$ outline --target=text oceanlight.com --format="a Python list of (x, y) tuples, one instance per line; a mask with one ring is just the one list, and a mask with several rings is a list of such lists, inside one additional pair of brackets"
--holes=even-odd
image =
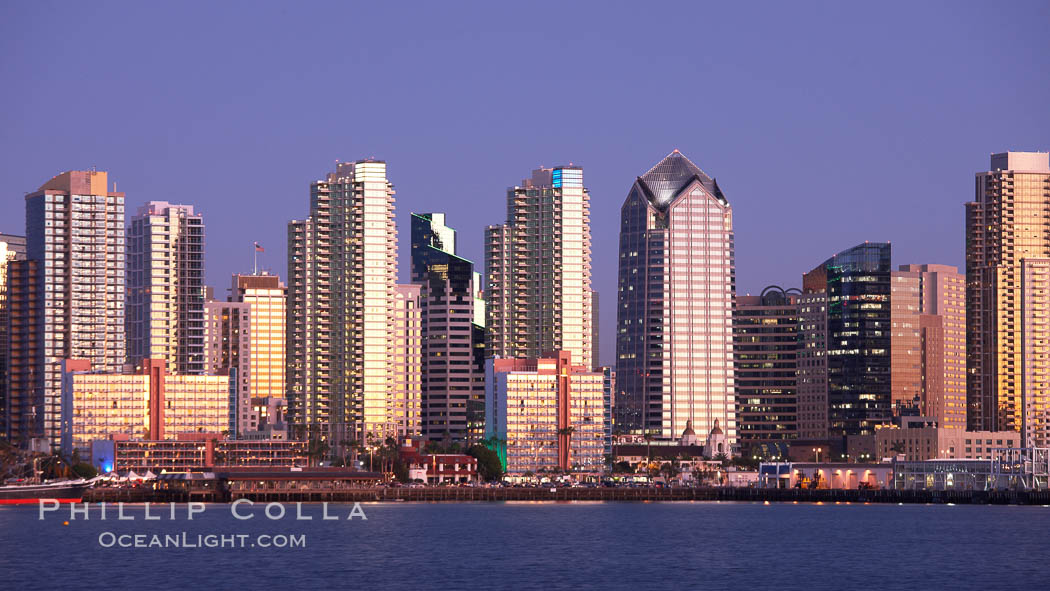
[(106, 531), (99, 534), (97, 543), (104, 548), (183, 548), (225, 549), (242, 548), (306, 548), (306, 534), (261, 534), (257, 535), (241, 534), (191, 534), (184, 532), (177, 534), (120, 534)]

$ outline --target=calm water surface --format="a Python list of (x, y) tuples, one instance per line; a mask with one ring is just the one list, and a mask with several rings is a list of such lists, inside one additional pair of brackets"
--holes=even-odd
[[(256, 515), (247, 521), (234, 520), (227, 505), (207, 505), (205, 512), (188, 522), (185, 505), (177, 506), (176, 520), (170, 520), (167, 505), (153, 511), (164, 519), (146, 522), (142, 505), (124, 508), (136, 521), (118, 521), (112, 507), (105, 522), (94, 507), (89, 520), (70, 520), (67, 507), (38, 519), (37, 508), (0, 507), (0, 589), (138, 588), (143, 589), (391, 589), (414, 588), (485, 589), (531, 588), (676, 589), (732, 588), (877, 589), (1048, 589), (1047, 563), (1050, 558), (1050, 507), (684, 503), (566, 503), (362, 504), (367, 520), (322, 521), (321, 505), (304, 504), (301, 511), (315, 519), (297, 522), (293, 503), (282, 520), (267, 520), (260, 505), (242, 512)], [(132, 534), (185, 536), (192, 542), (207, 534), (247, 534), (245, 548), (104, 548), (99, 542), (102, 533)], [(305, 535), (306, 548), (250, 548), (261, 535)], [(328, 512), (345, 519), (352, 507), (332, 504)]]

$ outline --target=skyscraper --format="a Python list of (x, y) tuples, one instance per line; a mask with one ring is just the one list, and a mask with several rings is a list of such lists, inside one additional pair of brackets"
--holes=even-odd
[(732, 310), (735, 293), (735, 271), (732, 208), (715, 181), (676, 150), (635, 181), (621, 209), (617, 322), (617, 422), (620, 427), (639, 429), (665, 439), (680, 437), (690, 420), (695, 431), (708, 434), (717, 422), (730, 443), (737, 440), (733, 354)]
[(895, 415), (919, 412), (917, 405), (921, 400), (923, 385), (922, 331), (920, 319), (921, 311), (921, 277), (918, 271), (907, 271), (903, 270), (891, 271), (891, 397)]
[(390, 412), (399, 437), (420, 435), (421, 429), (423, 377), (421, 286), (417, 284), (398, 284), (396, 289), (394, 334), (392, 342), (393, 352), (394, 391), (390, 402)]
[(422, 310), (422, 433), (432, 441), (467, 444), (483, 435), (471, 426), (480, 427), (484, 420), (485, 375), (484, 371), (485, 341), (484, 325), (476, 322), (479, 317), (475, 295), (480, 290), (479, 278), (471, 261), (457, 255), (456, 231), (446, 225), (444, 213), (412, 214), (411, 222), (412, 282), (421, 286), (420, 299)]
[(21, 437), (45, 437), (52, 448), (59, 448), (63, 412), (61, 392), (62, 360), (69, 358), (87, 359), (96, 370), (118, 372), (125, 362), (125, 253), (124, 194), (108, 190), (108, 173), (100, 171), (69, 171), (54, 177), (26, 198), (26, 227), (27, 259), (35, 269), (27, 268), (36, 284), (23, 286), (35, 294), (28, 299), (34, 310), (23, 311), (36, 317), (36, 327), (26, 327), (34, 333), (33, 338), (21, 340), (19, 346), (31, 351), (33, 359), (19, 368), (20, 375), (14, 381), (11, 397), (21, 397), (23, 412), (17, 429)]
[(128, 361), (137, 363), (146, 358), (163, 358), (173, 374), (203, 374), (205, 370), (204, 265), (204, 218), (189, 205), (174, 205), (164, 202), (151, 202), (140, 208), (131, 220), (127, 236), (127, 278), (126, 323)]
[(229, 376), (230, 398), (227, 430), (232, 434), (242, 433), (253, 428), (258, 418), (253, 416), (250, 405), (251, 329), (251, 304), (244, 302), (220, 301), (205, 302), (206, 374)]
[[(966, 429), (966, 345), (965, 278), (956, 267), (932, 264), (901, 265), (899, 273), (912, 273), (918, 278), (919, 296), (918, 318), (920, 333), (921, 367), (920, 388), (921, 411), (924, 416), (934, 417), (941, 428)], [(895, 340), (892, 344), (894, 359), (898, 354), (898, 344)], [(893, 308), (898, 310), (897, 294), (893, 293)]]
[(286, 288), (277, 275), (245, 275), (233, 274), (230, 301), (247, 304), (249, 308), (247, 396), (238, 396), (238, 433), (242, 434), (260, 428), (260, 417), (274, 400), (279, 401), (278, 406), (285, 406), (287, 361), (286, 356)]
[[(810, 324), (814, 333), (826, 331), (827, 413), (827, 437), (841, 437), (874, 433), (876, 425), (888, 423), (892, 417), (891, 390), (891, 248), (889, 243), (864, 243), (834, 255), (803, 278), (804, 290), (817, 293), (822, 282), (825, 286), (826, 306), (826, 329), (809, 313), (802, 313), (803, 321)], [(803, 336), (803, 342), (816, 341), (820, 336)], [(819, 384), (809, 384), (806, 389), (808, 395)]]
[(554, 350), (571, 351), (573, 363), (592, 368), (591, 238), (589, 220), (589, 193), (583, 183), (583, 170), (579, 166), (534, 169), (531, 178), (507, 190), (507, 222), (486, 228), (486, 258), (487, 354), (503, 357), (535, 358)]
[(10, 412), (10, 402), (8, 394), (9, 334), (9, 319), (10, 307), (8, 296), (10, 290), (9, 269), (14, 266), (16, 260), (25, 261), (25, 237), (0, 233), (0, 436), (6, 436), (8, 429), (7, 425)]
[(828, 437), (828, 429), (827, 328), (827, 295), (826, 272), (821, 268), (803, 276), (803, 293), (798, 296), (799, 317), (797, 365), (798, 438), (806, 440), (822, 440)]
[(386, 165), (383, 161), (366, 160), (338, 164), (335, 172), (311, 184), (310, 216), (305, 220), (289, 222), (288, 375), (289, 421), (310, 437), (327, 438), (334, 447), (350, 441), (367, 442), (369, 434), (381, 439), (398, 431), (389, 414), (389, 402), (394, 386), (391, 344), (394, 334), (397, 263), (397, 233), (394, 218), (394, 190), (386, 175)]
[(1034, 152), (1006, 152), (992, 155), (989, 170), (976, 174), (975, 200), (966, 204), (967, 359), (968, 425), (971, 430), (1007, 430), (1022, 431), (1029, 402), (1033, 411), (1050, 395), (1050, 383), (1035, 378), (1045, 373), (1050, 364), (1043, 342), (1033, 336), (1046, 331), (1047, 317), (1034, 312), (1026, 316), (1025, 301), (1036, 304), (1038, 297), (1031, 299), (1041, 289), (1042, 277), (1038, 270), (1050, 255), (1050, 154)]
[(763, 443), (773, 443), (798, 438), (797, 358), (799, 343), (799, 289), (785, 290), (776, 286), (769, 286), (758, 296), (737, 296), (734, 314), (734, 346), (737, 424), (741, 446), (751, 447)]

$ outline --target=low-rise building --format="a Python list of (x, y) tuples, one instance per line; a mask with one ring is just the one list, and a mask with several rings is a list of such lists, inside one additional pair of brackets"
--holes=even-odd
[(538, 359), (494, 359), (489, 362), (486, 398), (486, 436), (495, 438), (506, 443), (506, 473), (513, 474), (558, 469), (563, 471), (596, 472), (604, 469), (605, 422), (604, 375), (585, 366), (573, 365), (570, 351), (560, 351)]
[(150, 471), (155, 473), (168, 472), (181, 472), (230, 468), (304, 467), (310, 465), (306, 442), (283, 440), (239, 440), (227, 439), (215, 433), (186, 435), (173, 440), (132, 440), (122, 436), (94, 442), (91, 447), (93, 464), (102, 471), (133, 471), (140, 474)]
[(891, 488), (893, 484), (893, 465), (888, 463), (883, 464), (869, 463), (811, 462), (789, 462), (785, 463), (761, 463), (759, 470), (759, 484), (766, 488), (854, 489), (862, 488)]
[(969, 431), (959, 428), (940, 428), (933, 421), (903, 421), (903, 426), (884, 426), (877, 429), (874, 434), (874, 445), (876, 458), (884, 458), (897, 457), (903, 454), (905, 461), (919, 461), (933, 459), (987, 459), (992, 457), (994, 448), (1020, 448), (1020, 433), (1013, 431)]
[(405, 438), (399, 450), (400, 457), (407, 465), (409, 473), (409, 479), (413, 481), (419, 480), (429, 484), (458, 483), (469, 483), (478, 481), (477, 460), (473, 456), (462, 454), (428, 454), (422, 452), (423, 440), (419, 438)]
[(91, 442), (118, 436), (130, 439), (160, 440), (180, 434), (197, 433), (220, 433), (228, 428), (229, 403), (229, 376), (171, 375), (166, 372), (166, 362), (161, 359), (146, 359), (138, 368), (121, 373), (92, 373), (90, 361), (67, 358), (63, 363), (62, 394), (63, 398), (62, 445), (65, 452), (90, 450)]

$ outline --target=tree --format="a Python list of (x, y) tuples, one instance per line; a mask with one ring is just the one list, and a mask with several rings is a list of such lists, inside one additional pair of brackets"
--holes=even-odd
[(467, 449), (467, 454), (477, 459), (478, 471), (480, 477), (486, 481), (495, 481), (500, 479), (503, 474), (503, 468), (502, 463), (497, 452), (483, 445), (476, 444)]

